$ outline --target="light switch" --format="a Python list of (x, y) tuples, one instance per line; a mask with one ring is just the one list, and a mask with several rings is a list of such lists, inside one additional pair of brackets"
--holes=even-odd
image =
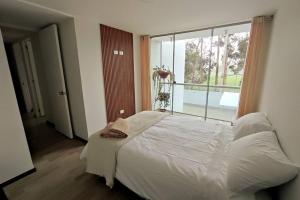
[(113, 51), (114, 55), (118, 55), (119, 54), (118, 50), (115, 50)]
[(119, 51), (119, 55), (124, 55), (124, 52), (123, 51)]
[(121, 111), (120, 109), (120, 114), (124, 114), (125, 111), (122, 109)]

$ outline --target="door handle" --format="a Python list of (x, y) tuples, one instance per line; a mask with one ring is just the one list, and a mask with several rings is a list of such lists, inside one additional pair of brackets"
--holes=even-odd
[(56, 93), (58, 94), (56, 95), (61, 96), (66, 95), (66, 92), (62, 91), (60, 91)]

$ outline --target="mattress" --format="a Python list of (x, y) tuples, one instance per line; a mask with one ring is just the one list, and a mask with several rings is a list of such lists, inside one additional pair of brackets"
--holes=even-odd
[(228, 199), (228, 192), (226, 188), (226, 170), (227, 166), (226, 159), (226, 146), (232, 139), (232, 132), (230, 127), (219, 123), (213, 123), (205, 122), (199, 118), (194, 117), (178, 116), (171, 115), (165, 118), (131, 140), (120, 148), (117, 158), (116, 178), (129, 188), (141, 196), (147, 199), (166, 200), (198, 199), (217, 200), (224, 200)]

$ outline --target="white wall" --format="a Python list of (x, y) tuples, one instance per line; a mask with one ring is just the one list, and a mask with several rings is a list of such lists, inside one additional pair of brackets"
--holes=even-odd
[(0, 158), (1, 162), (0, 167), (0, 184), (19, 175), (25, 172), (34, 168), (31, 158), (28, 146), (26, 140), (25, 134), (19, 111), (12, 81), (5, 51), (2, 38), (1, 31), (0, 32), (0, 89), (1, 93), (0, 100), (0, 143)]
[(150, 68), (157, 67), (155, 66), (160, 66), (161, 60), (161, 42), (159, 41), (157, 41), (153, 39), (151, 39), (151, 45), (150, 49), (151, 47), (150, 60)]
[(75, 30), (75, 24), (74, 19), (68, 19), (58, 24), (62, 55), (65, 76), (66, 80), (66, 84), (68, 91), (68, 96), (70, 107), (71, 118), (74, 132), (74, 134), (80, 137), (80, 138), (87, 139), (88, 132), (87, 127), (85, 110), (83, 98), (82, 84), (81, 79), (79, 64)]
[(153, 67), (156, 67), (161, 65), (161, 43), (162, 42), (151, 39), (150, 61), (150, 67), (151, 85), (151, 96), (152, 108), (154, 111), (157, 107), (158, 109), (158, 105), (153, 103), (154, 102), (156, 97), (155, 92), (156, 92), (154, 87), (153, 86), (152, 76), (153, 72)]
[(84, 103), (86, 118), (88, 134), (85, 139), (90, 135), (103, 128), (107, 124), (106, 115), (105, 99), (104, 88), (103, 76), (102, 63), (102, 57), (100, 45), (100, 28), (98, 22), (79, 17), (75, 17), (75, 26), (77, 42), (78, 53), (80, 69)]
[(135, 91), (135, 96), (136, 112), (140, 112), (142, 108), (141, 103), (141, 69), (140, 50), (140, 35), (134, 34), (133, 35), (133, 47), (134, 53), (133, 51), (134, 57), (134, 73)]
[[(300, 71), (300, 1), (296, 0), (289, 0), (283, 2), (275, 17), (273, 27), (270, 50), (265, 74), (264, 85), (262, 92), (262, 98), (260, 104), (260, 111), (266, 112), (277, 131), (280, 142), (284, 150), (291, 160), (300, 165), (300, 97), (300, 77), (299, 79)], [(300, 177), (283, 188), (281, 194), (281, 199), (286, 200), (296, 200), (300, 199)]]

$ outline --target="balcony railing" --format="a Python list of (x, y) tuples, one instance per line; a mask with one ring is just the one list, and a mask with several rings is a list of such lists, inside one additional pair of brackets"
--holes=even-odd
[(181, 83), (173, 82), (175, 83), (165, 82), (161, 82), (161, 84), (173, 85), (177, 85), (192, 86), (204, 87), (207, 88), (207, 87), (212, 88), (217, 88), (232, 89), (239, 89), (242, 87), (238, 86), (234, 86), (218, 85), (211, 85), (203, 84), (187, 83)]
[(240, 89), (240, 86), (213, 85), (202, 84), (186, 83), (178, 83), (162, 82), (162, 84), (173, 86), (172, 92), (174, 92), (174, 97), (171, 95), (172, 101), (171, 105), (168, 109), (173, 112), (202, 117), (209, 119), (214, 119), (224, 121), (231, 121), (235, 116), (238, 105)]

